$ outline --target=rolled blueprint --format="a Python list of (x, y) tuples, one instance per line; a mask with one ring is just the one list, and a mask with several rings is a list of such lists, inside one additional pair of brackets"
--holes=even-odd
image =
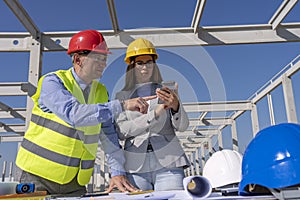
[(16, 194), (16, 187), (18, 184), (18, 182), (0, 182), (0, 195), (12, 194)]
[(184, 190), (186, 191), (188, 195), (194, 199), (202, 199), (206, 198), (211, 195), (212, 189), (212, 187), (208, 179), (202, 176), (190, 176), (184, 178), (183, 181)]

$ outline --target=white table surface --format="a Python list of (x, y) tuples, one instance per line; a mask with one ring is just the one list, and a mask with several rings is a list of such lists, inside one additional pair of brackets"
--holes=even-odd
[[(177, 191), (158, 191), (150, 193), (145, 194), (133, 195), (128, 195), (125, 193), (110, 193), (110, 194), (106, 196), (90, 197), (86, 197), (82, 198), (78, 197), (60, 198), (55, 198), (58, 200), (74, 200), (78, 199), (83, 200), (114, 200), (140, 200), (144, 199), (149, 200), (160, 200), (164, 199), (175, 200), (192, 200), (192, 197), (191, 197), (187, 194), (185, 190), (179, 190), (181, 191), (175, 190)], [(206, 199), (213, 200), (230, 200), (243, 199), (252, 200), (257, 199), (272, 200), (277, 199), (273, 197), (275, 196), (222, 196), (221, 193), (213, 193)], [(193, 198), (196, 199), (198, 198)]]

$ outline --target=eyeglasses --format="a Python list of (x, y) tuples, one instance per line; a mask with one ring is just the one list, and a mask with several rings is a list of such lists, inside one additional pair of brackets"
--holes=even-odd
[(79, 55), (85, 56), (90, 59), (94, 61), (95, 62), (107, 62), (107, 55), (96, 53), (90, 53), (90, 51), (85, 51), (81, 52), (78, 52)]
[(92, 51), (84, 50), (83, 51), (77, 52), (77, 54), (82, 55), (87, 55)]
[(90, 59), (91, 59), (96, 62), (107, 62), (107, 56), (101, 55), (97, 55), (99, 56), (86, 56)]
[(154, 67), (153, 66), (155, 62), (153, 60), (149, 60), (145, 62), (141, 61), (139, 61), (135, 62), (135, 66), (141, 68), (145, 65), (147, 69), (148, 68)]

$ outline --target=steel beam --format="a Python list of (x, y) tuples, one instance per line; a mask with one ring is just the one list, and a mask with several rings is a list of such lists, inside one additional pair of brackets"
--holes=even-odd
[(195, 118), (191, 118), (189, 119), (190, 121), (189, 125), (193, 127), (194, 126), (217, 126), (227, 124), (225, 125), (230, 125), (232, 121), (232, 119), (230, 118), (209, 118), (205, 119), (205, 118), (201, 120)]
[(285, 75), (283, 75), (282, 78), (282, 82), (284, 98), (286, 111), (288, 122), (293, 123), (298, 123), (296, 108), (295, 104), (295, 100), (294, 95), (292, 82), (291, 78), (290, 78)]
[[(123, 49), (127, 48), (128, 44), (138, 37), (142, 37), (151, 40), (157, 48), (164, 47), (196, 46), (226, 45), (237, 44), (256, 44), (265, 43), (288, 42), (300, 42), (300, 23), (290, 23), (282, 25), (273, 31), (271, 25), (255, 25), (233, 26), (221, 26), (201, 27), (201, 30), (198, 35), (194, 33), (192, 28), (168, 28), (146, 29), (140, 29), (120, 30), (116, 36), (114, 30), (100, 30), (104, 36), (110, 49)], [(42, 35), (42, 51), (66, 51), (70, 39), (76, 32), (44, 32)], [(7, 45), (1, 45), (0, 51), (29, 51), (28, 32), (15, 34), (9, 33), (8, 37), (5, 32), (0, 32), (0, 42)], [(17, 44), (13, 44), (15, 40)]]
[[(183, 28), (168, 28), (146, 29), (138, 29), (120, 30), (116, 36), (113, 30), (100, 30), (104, 36), (110, 49), (123, 49), (127, 48), (128, 44), (137, 38), (142, 37), (151, 40), (157, 48), (164, 47), (196, 46), (224, 45), (237, 44), (252, 44), (282, 42), (300, 42), (300, 23), (290, 23), (282, 25), (273, 31), (271, 25), (254, 25), (232, 26), (219, 26), (201, 27), (199, 34), (195, 34), (192, 27)], [(78, 32), (43, 32), (43, 51), (66, 51), (69, 41), (73, 34)]]
[(24, 134), (25, 132), (25, 124), (7, 124), (0, 122), (0, 133), (7, 132), (13, 132), (11, 133), (15, 132), (13, 133)]
[(17, 82), (7, 82), (5, 83), (0, 83), (0, 95), (3, 96), (27, 96), (27, 92), (23, 91), (21, 86), (27, 83)]
[(39, 38), (39, 34), (40, 32), (38, 28), (33, 21), (29, 15), (23, 7), (19, 2), (18, 0), (4, 0), (4, 1), (18, 19), (23, 25), (26, 29), (32, 36), (33, 38), (37, 39)]
[(1, 135), (0, 138), (0, 143), (3, 142), (21, 142), (23, 140), (23, 136), (7, 136)]
[(230, 111), (247, 110), (251, 110), (251, 101), (229, 101), (227, 102), (201, 102), (183, 103), (183, 107), (184, 106), (186, 112), (221, 112)]
[(193, 29), (195, 34), (197, 32), (201, 19), (204, 9), (206, 2), (206, 0), (198, 0), (196, 5), (192, 21), (191, 26)]
[(115, 34), (117, 34), (119, 30), (118, 20), (117, 18), (117, 14), (115, 9), (114, 0), (107, 0), (108, 9), (110, 14), (110, 18), (112, 23), (112, 27)]
[(278, 26), (288, 14), (292, 9), (298, 1), (299, 0), (284, 0), (280, 6), (276, 11), (268, 23), (272, 25), (272, 28), (273, 30), (277, 28)]

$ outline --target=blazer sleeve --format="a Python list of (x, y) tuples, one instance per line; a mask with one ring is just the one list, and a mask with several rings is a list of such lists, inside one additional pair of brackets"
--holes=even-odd
[(183, 105), (182, 104), (180, 100), (179, 103), (179, 108), (178, 112), (173, 115), (171, 113), (172, 117), (172, 123), (174, 127), (177, 131), (182, 132), (186, 130), (188, 128), (189, 124), (189, 120), (187, 114), (184, 109)]

